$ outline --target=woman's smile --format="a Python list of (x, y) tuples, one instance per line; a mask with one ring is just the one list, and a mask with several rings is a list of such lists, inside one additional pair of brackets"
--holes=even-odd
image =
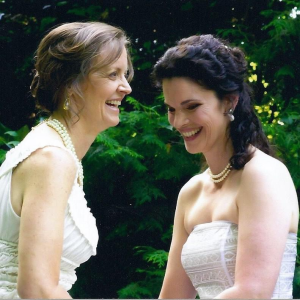
[(121, 102), (123, 98), (121, 99), (107, 100), (105, 103), (108, 107), (114, 111), (118, 111), (119, 113), (119, 108), (118, 108), (121, 104)]
[(183, 136), (184, 140), (188, 142), (188, 141), (192, 141), (196, 139), (200, 134), (202, 129), (202, 126), (201, 128), (190, 130), (180, 131), (181, 135)]

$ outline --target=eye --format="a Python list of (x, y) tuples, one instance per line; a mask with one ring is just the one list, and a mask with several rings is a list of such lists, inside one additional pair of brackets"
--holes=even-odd
[(127, 79), (129, 76), (129, 70), (126, 70), (125, 74), (124, 72), (124, 77)]
[(117, 72), (113, 72), (109, 74), (109, 76), (111, 79), (115, 79), (118, 75)]
[(188, 110), (193, 110), (200, 106), (200, 104), (196, 103), (198, 104), (193, 104), (187, 107)]
[(175, 109), (171, 107), (167, 106), (167, 111), (170, 113), (174, 113), (175, 111)]

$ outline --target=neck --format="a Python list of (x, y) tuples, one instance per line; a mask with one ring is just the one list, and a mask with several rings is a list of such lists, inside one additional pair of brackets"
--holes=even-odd
[(215, 147), (215, 149), (208, 152), (202, 154), (206, 157), (205, 158), (207, 163), (213, 175), (214, 174), (218, 174), (223, 171), (226, 166), (228, 163), (234, 152), (231, 140), (228, 140), (225, 144), (221, 145), (218, 145), (218, 147)]
[(61, 115), (57, 113), (53, 113), (51, 117), (52, 119), (56, 119), (62, 123), (67, 129), (68, 132), (70, 136), (76, 152), (78, 159), (81, 160), (86, 154), (91, 145), (94, 141), (96, 137), (96, 134), (91, 134), (91, 132), (86, 129), (83, 123), (79, 118), (79, 121), (75, 123), (72, 121), (67, 122), (65, 118)]

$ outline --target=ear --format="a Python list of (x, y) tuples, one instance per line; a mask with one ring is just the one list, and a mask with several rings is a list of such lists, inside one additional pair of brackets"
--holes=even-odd
[(227, 109), (227, 110), (231, 109), (235, 110), (235, 108), (239, 100), (239, 95), (237, 94), (229, 94), (224, 97), (224, 103)]
[(68, 86), (65, 91), (67, 96), (70, 97), (73, 95), (73, 88), (72, 90), (71, 86)]

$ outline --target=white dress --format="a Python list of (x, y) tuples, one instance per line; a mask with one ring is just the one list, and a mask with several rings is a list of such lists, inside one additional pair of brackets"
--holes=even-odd
[[(235, 266), (237, 250), (238, 224), (227, 221), (214, 221), (214, 222), (196, 225), (187, 240), (183, 247), (181, 257), (182, 264), (192, 283), (199, 295), (200, 299), (211, 299), (215, 297), (223, 291), (233, 286), (235, 278)], [(287, 240), (280, 271), (273, 295), (271, 299), (291, 299), (297, 249), (296, 250), (297, 236), (293, 233), (289, 233)]]
[[(17, 291), (18, 261), (18, 247), (20, 218), (14, 211), (11, 204), (10, 196), (12, 172), (14, 168), (36, 150), (44, 147), (51, 146), (63, 148), (73, 156), (76, 161), (73, 153), (57, 142), (48, 142), (46, 137), (33, 142), (25, 140), (7, 153), (6, 159), (1, 166), (0, 171), (0, 299), (19, 298)], [(77, 177), (74, 182), (66, 208), (64, 226), (63, 249), (62, 253), (60, 271), (60, 284), (67, 292), (77, 279), (75, 270), (79, 265), (88, 260), (91, 256), (96, 254), (96, 248), (98, 241), (98, 233), (95, 219), (87, 206), (82, 187), (78, 186)]]

